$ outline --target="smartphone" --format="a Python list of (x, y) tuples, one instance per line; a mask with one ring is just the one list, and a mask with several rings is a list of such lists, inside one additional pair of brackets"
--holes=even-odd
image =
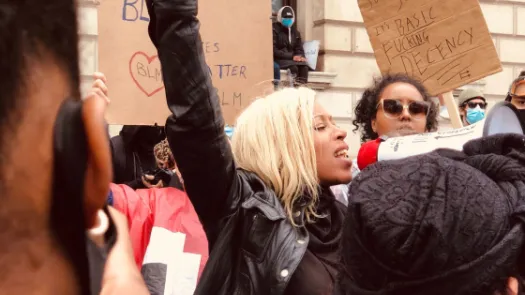
[(172, 171), (165, 169), (157, 169), (155, 170), (146, 172), (145, 174), (148, 175), (154, 176), (154, 180), (149, 181), (152, 185), (156, 185), (157, 184), (162, 180), (163, 184), (166, 186), (169, 184), (174, 173)]

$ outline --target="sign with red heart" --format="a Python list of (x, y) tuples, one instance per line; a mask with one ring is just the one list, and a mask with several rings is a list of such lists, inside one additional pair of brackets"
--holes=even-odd
[[(199, 0), (199, 19), (202, 23), (200, 28), (202, 44), (210, 74), (227, 124), (233, 125), (240, 112), (249, 105), (254, 98), (273, 92), (273, 60), (271, 8), (266, 1), (227, 0)], [(170, 114), (166, 101), (165, 90), (157, 50), (153, 45), (148, 34), (149, 17), (145, 0), (102, 0), (98, 7), (98, 43), (99, 71), (106, 75), (111, 102), (108, 109), (106, 119), (110, 124), (129, 125), (163, 125)], [(223, 16), (236, 14), (235, 19)], [(246, 37), (240, 43), (239, 36)], [(239, 27), (238, 23), (246, 24)]]
[(138, 51), (131, 56), (129, 63), (129, 70), (131, 78), (136, 86), (148, 97), (150, 97), (164, 89), (160, 62), (157, 55), (148, 56), (145, 52)]

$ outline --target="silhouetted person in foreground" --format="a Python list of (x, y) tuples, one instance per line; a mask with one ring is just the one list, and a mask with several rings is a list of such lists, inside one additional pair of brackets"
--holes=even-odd
[(3, 271), (0, 280), (1, 294), (37, 294), (41, 295), (62, 294), (149, 294), (134, 263), (125, 218), (106, 204), (111, 178), (111, 157), (104, 116), (107, 101), (104, 92), (92, 92), (83, 102), (79, 96), (78, 35), (75, 0), (30, 1), (26, 0), (1, 0), (0, 5), (0, 70), (0, 221), (1, 226), (0, 267)]

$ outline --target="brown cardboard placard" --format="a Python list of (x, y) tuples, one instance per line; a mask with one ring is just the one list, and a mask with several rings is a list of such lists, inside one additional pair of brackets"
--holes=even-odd
[(503, 70), (479, 4), (477, 0), (358, 0), (359, 5), (375, 55), (377, 63), (382, 73), (406, 73), (421, 80), (432, 95), (437, 95)]
[[(264, 1), (226, 0), (199, 0), (199, 19), (201, 23), (201, 34), (207, 62), (211, 72), (214, 85), (218, 90), (225, 119), (228, 124), (233, 124), (238, 115), (255, 97), (266, 94), (272, 89), (273, 65), (271, 18), (271, 5)], [(170, 113), (166, 104), (165, 93), (160, 65), (155, 48), (150, 41), (147, 30), (149, 19), (145, 0), (102, 0), (98, 9), (99, 40), (98, 45), (99, 70), (107, 76), (111, 102), (107, 115), (109, 124), (136, 125), (164, 125), (167, 117)]]

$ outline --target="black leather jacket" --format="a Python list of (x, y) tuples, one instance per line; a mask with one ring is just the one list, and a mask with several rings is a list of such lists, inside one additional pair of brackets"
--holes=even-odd
[[(258, 177), (251, 173), (236, 169), (231, 149), (224, 132), (224, 122), (217, 94), (208, 72), (199, 31), (199, 23), (197, 19), (197, 0), (147, 0), (151, 20), (149, 30), (150, 36), (158, 50), (166, 91), (168, 105), (172, 113), (166, 124), (166, 132), (171, 148), (184, 179), (186, 190), (199, 216), (209, 241), (211, 254), (195, 294), (209, 295), (224, 294), (244, 294), (278, 295), (283, 294), (290, 279), (305, 253), (309, 239), (306, 229), (295, 229), (287, 219), (283, 208), (274, 192), (266, 187)], [(297, 223), (302, 223), (303, 212), (296, 213)]]

